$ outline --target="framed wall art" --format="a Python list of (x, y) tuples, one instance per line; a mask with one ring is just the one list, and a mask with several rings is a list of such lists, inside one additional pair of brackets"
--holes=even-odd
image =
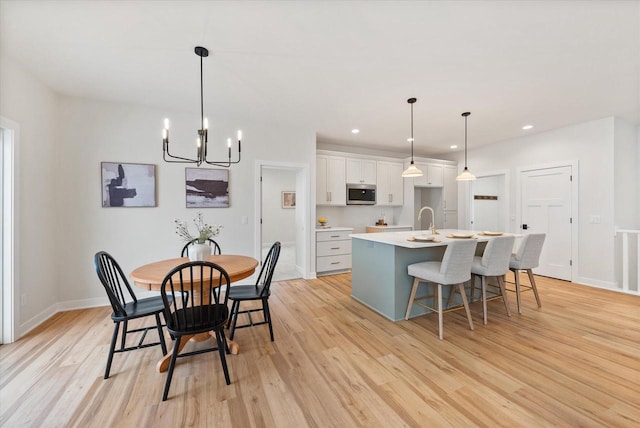
[(229, 208), (229, 171), (226, 169), (213, 169), (185, 168), (186, 195), (186, 208)]
[(101, 169), (102, 197), (102, 207), (156, 207), (156, 188), (155, 165), (151, 164), (143, 164), (111, 162), (101, 162)]
[(295, 208), (296, 204), (296, 192), (294, 191), (282, 191), (281, 199), (282, 201), (282, 208), (285, 209), (290, 209)]

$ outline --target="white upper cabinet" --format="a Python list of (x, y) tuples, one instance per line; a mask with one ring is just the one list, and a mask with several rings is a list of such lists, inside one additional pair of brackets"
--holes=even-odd
[(414, 187), (442, 187), (444, 180), (443, 175), (444, 165), (442, 164), (421, 163), (415, 162), (416, 167), (423, 171), (423, 176), (414, 178)]
[(316, 201), (317, 205), (329, 205), (346, 206), (346, 191), (345, 168), (345, 158), (337, 156), (317, 155), (316, 160), (317, 175), (316, 178)]
[(374, 160), (351, 158), (346, 158), (346, 183), (359, 184), (365, 184), (376, 185), (376, 161)]
[(452, 165), (445, 165), (444, 168), (443, 200), (443, 210), (457, 210), (457, 198), (458, 182), (456, 181), (457, 171), (457, 167)]
[(403, 164), (399, 162), (391, 162), (377, 161), (377, 168), (376, 205), (381, 206), (400, 206), (404, 204), (403, 191), (403, 180), (402, 176), (403, 168)]

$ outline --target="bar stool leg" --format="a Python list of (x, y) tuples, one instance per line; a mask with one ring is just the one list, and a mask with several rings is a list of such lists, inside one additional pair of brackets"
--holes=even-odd
[(437, 286), (437, 294), (438, 312), (439, 332), (439, 336), (440, 340), (443, 340), (443, 314), (442, 293), (442, 284), (438, 283)]
[(482, 298), (481, 296), (482, 301), (483, 311), (483, 324), (486, 325), (487, 323), (487, 312), (486, 291), (486, 276), (481, 276), (481, 286)]
[(520, 287), (518, 270), (513, 270), (514, 274), (515, 282), (516, 293), (517, 307), (518, 313), (521, 314), (522, 312), (521, 308), (521, 304)]
[(460, 283), (458, 285), (462, 298), (463, 303), (467, 316), (470, 328), (470, 330), (474, 330), (474, 328), (470, 310), (466, 296), (466, 294), (464, 288), (464, 284)]
[(511, 317), (511, 314), (507, 298), (506, 288), (503, 276), (498, 276), (497, 279), (501, 292), (506, 310), (508, 316)]
[(531, 285), (533, 291), (539, 308), (541, 307), (541, 304), (537, 289), (533, 275), (531, 269), (527, 269), (526, 271), (528, 275)]
[(415, 276), (414, 279), (410, 296), (408, 303), (407, 310), (405, 316), (405, 320), (408, 320), (415, 297), (418, 287), (419, 283), (419, 279)]

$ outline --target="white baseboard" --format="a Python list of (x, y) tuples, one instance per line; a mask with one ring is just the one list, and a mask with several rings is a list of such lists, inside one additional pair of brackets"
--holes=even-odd
[(25, 322), (18, 327), (18, 330), (15, 336), (16, 340), (25, 335), (38, 326), (50, 318), (58, 312), (59, 313), (58, 304), (53, 304), (41, 312)]
[(592, 287), (617, 292), (624, 293), (622, 294), (640, 295), (640, 291), (630, 290), (625, 291), (621, 289), (617, 283), (604, 281), (596, 280), (589, 278), (579, 277), (576, 281), (572, 281), (575, 283)]

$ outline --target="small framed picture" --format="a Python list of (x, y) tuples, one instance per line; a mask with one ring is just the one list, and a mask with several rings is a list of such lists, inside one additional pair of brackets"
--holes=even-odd
[(295, 208), (296, 204), (296, 192), (294, 191), (282, 191), (281, 194), (282, 194), (281, 199), (282, 197), (282, 208), (285, 209), (290, 209)]
[(101, 162), (101, 169), (102, 193), (102, 207), (156, 207), (156, 188), (155, 165), (151, 164), (142, 164), (111, 162)]
[(230, 206), (229, 201), (229, 170), (225, 169), (213, 169), (185, 168), (186, 195), (186, 208), (227, 208)]

